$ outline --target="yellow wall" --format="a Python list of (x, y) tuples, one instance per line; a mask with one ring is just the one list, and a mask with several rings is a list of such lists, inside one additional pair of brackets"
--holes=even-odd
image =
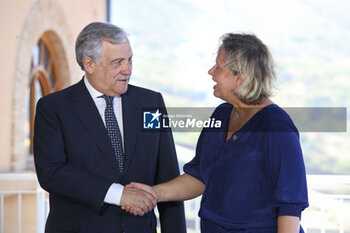
[[(77, 36), (84, 26), (93, 21), (106, 21), (106, 1), (102, 0), (0, 0), (0, 83), (0, 172), (11, 172), (23, 170), (26, 158), (23, 154), (21, 145), (23, 141), (23, 133), (25, 129), (26, 110), (28, 101), (29, 86), (24, 84), (29, 81), (30, 60), (33, 47), (45, 31), (53, 31), (63, 47), (62, 51), (67, 57), (65, 61), (68, 65), (68, 69), (64, 72), (66, 81), (63, 86), (67, 86), (81, 79), (83, 73), (75, 62), (74, 43)], [(33, 233), (37, 231), (36, 226), (36, 196), (25, 194), (22, 199), (22, 232)], [(18, 195), (6, 195), (4, 199), (4, 230), (8, 233), (17, 232), (18, 206)], [(0, 191), (11, 190), (35, 190), (37, 184), (35, 180), (9, 181), (0, 181)], [(22, 85), (17, 84), (23, 80)], [(16, 157), (16, 153), (22, 156)]]
[[(0, 78), (1, 82), (0, 103), (1, 110), (0, 119), (0, 172), (11, 172), (13, 169), (13, 158), (14, 150), (13, 145), (16, 145), (13, 138), (15, 129), (14, 124), (16, 121), (14, 111), (15, 94), (14, 92), (16, 75), (25, 80), (27, 77), (26, 69), (19, 75), (16, 63), (24, 56), (30, 56), (30, 53), (19, 54), (20, 44), (24, 42), (21, 38), (26, 38), (34, 34), (36, 40), (40, 39), (40, 31), (47, 26), (50, 27), (49, 22), (56, 17), (63, 14), (65, 16), (58, 19), (62, 21), (62, 25), (68, 25), (64, 29), (66, 35), (60, 35), (60, 31), (55, 28), (48, 28), (59, 33), (57, 33), (67, 45), (65, 48), (68, 59), (70, 78), (69, 76), (70, 83), (75, 82), (81, 78), (82, 73), (75, 61), (74, 54), (74, 46), (75, 38), (84, 26), (93, 21), (106, 21), (106, 4), (104, 0), (11, 0), (0, 0), (0, 28), (1, 32), (0, 41)], [(25, 89), (16, 91), (18, 96), (23, 97), (23, 102), (27, 101), (26, 96), (27, 92)], [(29, 45), (25, 47), (29, 52), (33, 49)], [(20, 113), (19, 116), (23, 115), (23, 107), (19, 108)], [(25, 130), (23, 124), (16, 130)], [(30, 22), (40, 22), (36, 25), (31, 25)], [(33, 17), (39, 18), (33, 21)], [(34, 15), (33, 11), (36, 11)]]
[(0, 14), (1, 18), (0, 23), (0, 30), (2, 31), (0, 39), (1, 40), (0, 47), (0, 63), (1, 81), (0, 104), (1, 108), (0, 121), (0, 171), (9, 170), (11, 158), (11, 146), (12, 106), (11, 108), (12, 100), (13, 81), (15, 61), (19, 35), (21, 35), (22, 25), (33, 1), (21, 1), (21, 4), (15, 4), (16, 1), (8, 0), (1, 0)]

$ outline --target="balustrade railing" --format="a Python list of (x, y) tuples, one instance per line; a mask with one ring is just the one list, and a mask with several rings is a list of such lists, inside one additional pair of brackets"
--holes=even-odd
[[(34, 195), (36, 202), (36, 224), (36, 233), (44, 233), (44, 228), (46, 219), (48, 212), (48, 201), (45, 196), (45, 192), (39, 185), (37, 181), (36, 175), (31, 173), (26, 174), (6, 173), (0, 173), (0, 233), (8, 233), (4, 231), (6, 228), (5, 216), (7, 212), (13, 212), (13, 210), (7, 209), (5, 204), (8, 197), (17, 197), (17, 233), (23, 233), (25, 232), (22, 225), (23, 207), (23, 197), (29, 195)], [(24, 190), (22, 186), (29, 186), (27, 185), (19, 185), (16, 188), (16, 182), (26, 183), (26, 182), (36, 183), (35, 187), (31, 188), (27, 187)], [(16, 232), (11, 229), (10, 232)], [(27, 214), (34, 214), (32, 213), (24, 213)], [(7, 224), (12, 224), (13, 220), (12, 222)]]
[[(350, 233), (350, 176), (335, 176), (313, 175), (308, 175), (309, 196), (310, 206), (303, 214), (301, 222), (306, 233)], [(32, 213), (23, 213), (22, 207), (24, 199), (23, 197), (27, 195), (34, 195), (36, 202), (36, 222), (32, 223), (36, 225), (36, 233), (43, 233), (46, 219), (49, 207), (46, 193), (39, 185), (35, 174), (0, 173), (0, 233), (5, 233), (6, 225), (5, 218), (7, 211), (17, 212), (17, 230), (10, 232), (24, 233), (22, 218), (23, 214), (34, 214)], [(197, 216), (200, 205), (200, 198), (196, 198), (185, 202), (187, 224), (189, 233), (200, 233), (200, 222)], [(19, 181), (24, 182), (26, 181), (35, 182), (34, 188), (13, 188), (17, 186), (12, 184)], [(16, 210), (10, 210), (6, 208), (6, 203), (7, 197), (17, 200)], [(4, 182), (10, 182), (10, 190)]]

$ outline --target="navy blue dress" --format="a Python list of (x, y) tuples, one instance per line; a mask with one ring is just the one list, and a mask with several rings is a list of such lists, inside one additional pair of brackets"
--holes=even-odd
[(302, 210), (308, 206), (307, 187), (305, 170), (302, 153), (299, 141), (299, 134), (294, 124), (286, 112), (275, 104), (267, 106), (255, 114), (241, 129), (234, 133), (230, 139), (225, 142), (231, 111), (232, 105), (225, 103), (218, 106), (211, 117), (222, 121), (222, 127), (218, 129), (203, 129), (198, 141), (196, 151), (196, 156), (184, 166), (184, 172), (204, 182), (206, 188), (202, 197), (199, 215), (201, 219), (201, 233), (231, 233), (235, 232), (268, 233), (277, 233), (277, 217), (285, 215), (300, 217)]

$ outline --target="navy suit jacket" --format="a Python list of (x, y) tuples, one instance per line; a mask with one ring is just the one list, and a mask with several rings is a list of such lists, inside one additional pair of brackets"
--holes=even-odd
[[(156, 218), (153, 211), (142, 216), (134, 216), (127, 213), (117, 206), (104, 203), (105, 196), (112, 183), (119, 183), (125, 185), (133, 181), (153, 185), (167, 181), (179, 175), (178, 163), (171, 131), (142, 131), (142, 107), (165, 108), (164, 102), (160, 93), (129, 85), (127, 92), (122, 95), (122, 104), (124, 135), (125, 160), (124, 175), (120, 174), (115, 159), (112, 147), (106, 129), (96, 106), (82, 79), (76, 84), (68, 88), (44, 97), (38, 101), (35, 120), (34, 143), (34, 156), (37, 175), (41, 185), (50, 195), (50, 212), (46, 224), (46, 233), (80, 232), (85, 233), (120, 233), (122, 220), (125, 226), (125, 233), (156, 233)], [(183, 204), (182, 202), (166, 202), (157, 204), (160, 217), (161, 229), (163, 233), (179, 233), (186, 232)]]

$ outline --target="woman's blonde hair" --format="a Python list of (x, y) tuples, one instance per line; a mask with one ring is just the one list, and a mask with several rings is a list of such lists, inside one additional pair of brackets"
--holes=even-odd
[(241, 101), (247, 104), (259, 104), (271, 96), (275, 86), (276, 78), (273, 59), (266, 45), (254, 35), (250, 34), (241, 34), (227, 33), (222, 36), (220, 40), (221, 44), (220, 48), (224, 48), (225, 54), (226, 64), (234, 74), (239, 73), (243, 79), (242, 83), (234, 92)]

